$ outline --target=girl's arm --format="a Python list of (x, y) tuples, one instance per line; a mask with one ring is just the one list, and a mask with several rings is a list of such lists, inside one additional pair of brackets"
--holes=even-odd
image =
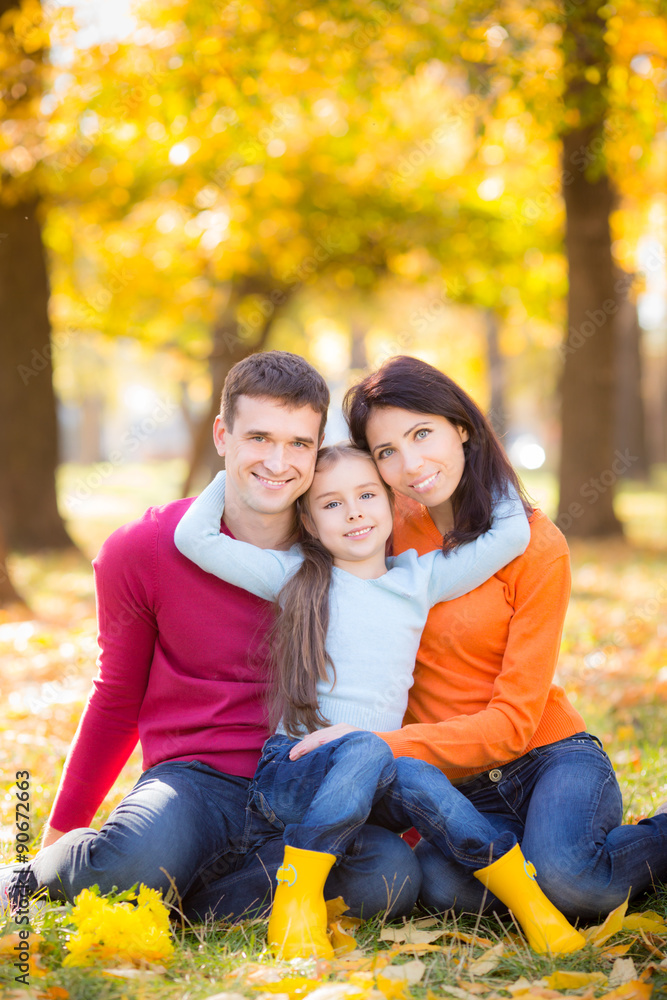
[(179, 551), (206, 571), (231, 584), (239, 587), (267, 600), (275, 600), (286, 579), (303, 562), (296, 546), (287, 551), (263, 549), (221, 533), (220, 524), (224, 508), (225, 486), (225, 472), (220, 472), (188, 509), (175, 529), (174, 542)]
[(491, 528), (472, 542), (460, 546), (445, 555), (441, 552), (429, 553), (418, 560), (427, 568), (431, 562), (430, 571), (429, 600), (431, 606), (441, 601), (455, 599), (478, 587), (508, 563), (524, 553), (530, 541), (530, 526), (521, 500), (513, 485), (509, 483), (509, 496), (495, 501)]

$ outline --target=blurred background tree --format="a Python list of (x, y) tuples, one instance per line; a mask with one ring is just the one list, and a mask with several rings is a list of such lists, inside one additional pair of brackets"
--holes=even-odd
[[(137, 457), (190, 454), (183, 488), (192, 493), (215, 467), (209, 430), (228, 367), (250, 351), (274, 346), (303, 353), (324, 371), (337, 400), (356, 373), (395, 353), (416, 353), (460, 379), (488, 412), (518, 465), (557, 468), (562, 426), (559, 524), (567, 533), (591, 536), (620, 532), (612, 504), (616, 481), (665, 461), (665, 95), (667, 35), (662, 0), (622, 1), (600, 7), (590, 1), (418, 3), (342, 1), (317, 4), (183, 1), (65, 7), (27, 0), (2, 8), (3, 123), (0, 132), (2, 182), (1, 295), (24, 305), (3, 309), (0, 410), (1, 510), (11, 547), (65, 545), (69, 539), (54, 517), (55, 429), (50, 369), (53, 355), (64, 457), (92, 465), (60, 501), (65, 514), (76, 512), (119, 467)], [(34, 252), (20, 247), (29, 230), (13, 222), (19, 203), (29, 205)], [(37, 251), (40, 226), (46, 248), (51, 293)], [(52, 512), (46, 528), (38, 527), (37, 496)]]

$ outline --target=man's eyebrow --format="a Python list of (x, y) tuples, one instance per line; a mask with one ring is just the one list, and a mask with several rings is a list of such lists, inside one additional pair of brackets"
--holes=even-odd
[[(261, 436), (269, 438), (273, 437), (272, 433), (268, 431), (260, 429), (248, 429), (246, 432), (246, 436)], [(294, 440), (309, 444), (314, 445), (315, 441), (312, 437), (306, 436), (295, 435), (293, 439)]]
[[(371, 482), (356, 486), (354, 489), (359, 491), (368, 489), (370, 487), (377, 489), (379, 485), (377, 482)], [(319, 500), (332, 496), (336, 496), (341, 495), (339, 491), (334, 490), (320, 494), (314, 499)]]
[[(418, 427), (423, 426), (432, 423), (428, 420), (421, 420), (410, 427), (403, 435), (404, 439)], [(373, 450), (373, 453), (381, 449), (392, 446), (390, 441), (385, 443), (376, 445)]]

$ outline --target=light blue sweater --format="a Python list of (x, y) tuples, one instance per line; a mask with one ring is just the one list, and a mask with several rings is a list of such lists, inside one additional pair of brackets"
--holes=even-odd
[[(440, 601), (454, 599), (476, 588), (527, 548), (531, 529), (517, 492), (510, 486), (511, 496), (495, 504), (492, 528), (473, 542), (458, 547), (446, 556), (438, 550), (419, 557), (413, 548), (387, 560), (387, 573), (376, 579), (364, 580), (333, 566), (327, 650), (335, 667), (336, 679), (317, 681), (318, 699), (321, 714), (333, 724), (344, 722), (365, 730), (388, 731), (400, 728), (407, 705), (420, 638), (430, 608)], [(263, 549), (220, 533), (220, 521), (224, 509), (225, 473), (221, 471), (189, 508), (175, 529), (176, 548), (207, 572), (267, 600), (276, 600), (283, 585), (304, 561), (298, 544), (285, 551)]]

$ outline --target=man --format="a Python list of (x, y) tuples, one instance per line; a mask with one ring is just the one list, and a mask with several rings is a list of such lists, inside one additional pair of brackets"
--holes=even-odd
[[(246, 795), (266, 735), (267, 649), (264, 640), (272, 613), (268, 603), (205, 573), (175, 550), (173, 530), (192, 500), (186, 499), (148, 510), (142, 518), (116, 531), (104, 544), (95, 562), (100, 647), (99, 672), (69, 753), (39, 854), (10, 882), (9, 893), (14, 900), (45, 886), (53, 897), (72, 900), (82, 888), (97, 884), (103, 893), (140, 882), (163, 891), (166, 900), (179, 903), (188, 918), (232, 916), (254, 911), (270, 897), (284, 849), (280, 837), (268, 843), (257, 855), (249, 854), (251, 830), (246, 827)], [(312, 481), (317, 450), (323, 437), (330, 394), (322, 378), (302, 357), (272, 350), (251, 356), (230, 369), (213, 431), (217, 451), (227, 462), (226, 503), (221, 530), (261, 547), (287, 549), (295, 540), (294, 503)], [(420, 886), (419, 868), (407, 846), (390, 832), (367, 825), (326, 882), (326, 895), (344, 897), (352, 912), (366, 916), (389, 907), (393, 914), (410, 912)], [(88, 826), (140, 738), (145, 771), (99, 832)]]

